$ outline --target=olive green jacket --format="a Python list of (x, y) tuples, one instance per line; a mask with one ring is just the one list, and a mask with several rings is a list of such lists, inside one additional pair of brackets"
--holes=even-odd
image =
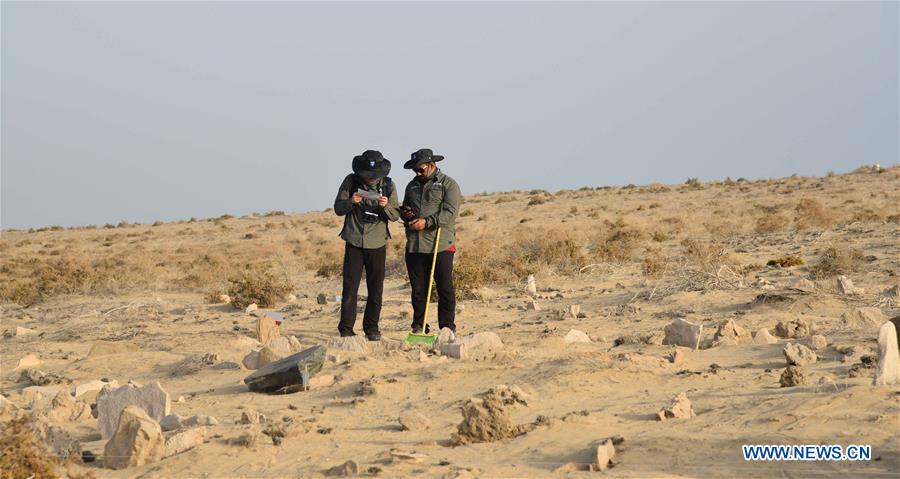
[(461, 197), (461, 191), (456, 181), (438, 169), (424, 184), (414, 178), (406, 187), (403, 205), (411, 208), (417, 218), (425, 218), (427, 227), (419, 232), (406, 227), (407, 244), (406, 251), (410, 253), (433, 253), (437, 227), (441, 226), (441, 234), (438, 252), (444, 251), (456, 244), (455, 234), (456, 230), (455, 221), (459, 214), (459, 208)]
[[(340, 235), (347, 243), (360, 248), (373, 249), (384, 247), (391, 236), (388, 226), (388, 222), (397, 221), (400, 217), (398, 209), (398, 198), (396, 184), (391, 181), (388, 204), (384, 208), (380, 208), (375, 199), (364, 199), (360, 204), (354, 204), (351, 199), (354, 182), (354, 174), (349, 174), (343, 181), (340, 186), (334, 202), (334, 210), (337, 215), (346, 217)], [(383, 194), (384, 178), (370, 186), (361, 179), (357, 179), (356, 183), (359, 190), (375, 191)], [(365, 221), (366, 217), (378, 220), (374, 221)]]

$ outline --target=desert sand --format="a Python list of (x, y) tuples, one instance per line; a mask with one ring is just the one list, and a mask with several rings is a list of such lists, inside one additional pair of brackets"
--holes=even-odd
[[(900, 283), (900, 168), (863, 167), (851, 173), (814, 177), (577, 189), (558, 192), (529, 191), (466, 195), (458, 225), (458, 272), (468, 274), (457, 317), (458, 333), (495, 332), (505, 345), (458, 360), (423, 348), (399, 346), (408, 331), (411, 310), (402, 262), (403, 228), (393, 225), (381, 327), (386, 343), (362, 354), (332, 348), (319, 377), (335, 376), (303, 392), (270, 395), (249, 392), (242, 380), (253, 371), (215, 367), (228, 361), (240, 365), (246, 354), (260, 348), (255, 329), (259, 315), (278, 310), (286, 316), (280, 334), (295, 336), (304, 348), (326, 343), (336, 335), (339, 303), (340, 219), (329, 211), (287, 215), (279, 213), (144, 225), (124, 223), (97, 228), (48, 228), (41, 231), (4, 231), (0, 241), (3, 257), (2, 347), (0, 389), (21, 411), (4, 413), (3, 420), (43, 406), (30, 404), (23, 391), (33, 385), (21, 372), (32, 368), (54, 377), (49, 385), (70, 388), (98, 379), (161, 385), (170, 396), (172, 413), (215, 417), (202, 445), (148, 464), (115, 470), (103, 466), (104, 444), (96, 418), (46, 418), (100, 458), (89, 464), (74, 456), (57, 467), (59, 473), (82, 477), (216, 477), (278, 478), (317, 477), (351, 459), (361, 476), (396, 477), (850, 477), (895, 477), (900, 469), (900, 386), (873, 386), (874, 365), (862, 368), (861, 357), (876, 353), (879, 323), (853, 319), (856, 308), (875, 307), (885, 319), (900, 315), (900, 300), (887, 291)], [(518, 388), (523, 400), (505, 406), (514, 425), (530, 425), (524, 434), (494, 441), (451, 446), (467, 401), (501, 385)], [(740, 452), (743, 444), (871, 444), (873, 460), (858, 462), (745, 462)], [(253, 313), (214, 300), (229, 288), (226, 279), (264, 261), (293, 294)], [(805, 366), (805, 384), (781, 387), (786, 343), (812, 344), (811, 334), (824, 336), (826, 344), (813, 344), (818, 361)], [(677, 317), (704, 326), (698, 349), (662, 344), (665, 327)], [(751, 334), (766, 328), (776, 339), (761, 345), (746, 337), (716, 342), (717, 328), (728, 319)], [(658, 420), (656, 414), (681, 392), (691, 401), (695, 417)], [(587, 471), (597, 462), (598, 444), (616, 435), (615, 457), (604, 472)], [(419, 411), (432, 422), (428, 429), (403, 430), (397, 418), (409, 409)], [(776, 325), (793, 321), (809, 324), (812, 330), (798, 338), (777, 337)], [(264, 428), (288, 422), (297, 427), (276, 446)], [(246, 410), (262, 412), (269, 424), (240, 424)], [(563, 338), (573, 329), (587, 334), (591, 341), (566, 344)], [(804, 264), (779, 266), (766, 263), (791, 255)], [(838, 291), (838, 276), (849, 278), (858, 290)], [(18, 369), (19, 361), (33, 353), (39, 363)], [(526, 275), (534, 274), (536, 293), (527, 292)], [(391, 450), (422, 455), (406, 461)], [(96, 390), (76, 399), (94, 403)], [(257, 437), (254, 444), (238, 444), (244, 435)]]

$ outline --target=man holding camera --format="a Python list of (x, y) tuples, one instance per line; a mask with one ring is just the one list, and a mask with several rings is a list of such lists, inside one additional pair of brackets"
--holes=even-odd
[[(432, 256), (437, 248), (437, 257), (433, 274), (439, 298), (438, 305), (438, 319), (440, 328), (446, 327), (455, 331), (455, 291), (452, 279), (453, 260), (456, 249), (455, 222), (458, 216), (461, 193), (456, 181), (441, 171), (435, 164), (445, 157), (433, 154), (431, 149), (420, 149), (411, 155), (411, 159), (404, 164), (404, 168), (413, 170), (416, 176), (406, 187), (401, 213), (406, 227), (407, 244), (405, 258), (412, 291), (413, 318), (412, 327), (413, 332), (420, 333), (425, 320), (425, 310), (432, 264)], [(435, 245), (438, 227), (441, 231), (439, 243)]]
[(334, 204), (334, 210), (337, 215), (346, 217), (340, 235), (345, 242), (343, 266), (343, 285), (340, 318), (338, 329), (341, 336), (354, 336), (354, 327), (356, 319), (358, 290), (362, 272), (365, 267), (368, 294), (363, 320), (363, 329), (367, 339), (374, 342), (381, 339), (379, 320), (381, 314), (387, 240), (391, 237), (387, 222), (399, 220), (398, 199), (395, 185), (388, 176), (392, 164), (376, 150), (367, 150), (362, 155), (354, 157), (352, 164), (353, 173), (345, 177), (339, 188)]

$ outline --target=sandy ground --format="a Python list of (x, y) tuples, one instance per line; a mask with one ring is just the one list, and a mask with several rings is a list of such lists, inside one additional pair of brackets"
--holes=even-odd
[[(642, 294), (652, 287), (637, 264), (596, 266), (576, 275), (537, 274), (539, 311), (525, 309), (529, 298), (520, 285), (494, 285), (482, 290), (483, 299), (463, 301), (457, 319), (460, 334), (493, 330), (504, 340), (505, 350), (480, 360), (461, 361), (413, 350), (360, 354), (335, 351), (338, 361), (327, 361), (322, 373), (338, 377), (333, 385), (283, 396), (249, 393), (242, 381), (251, 371), (203, 369), (193, 374), (177, 375), (177, 364), (194, 354), (215, 353), (223, 361), (238, 362), (258, 344), (253, 336), (256, 318), (226, 305), (208, 304), (198, 292), (132, 291), (114, 295), (70, 295), (55, 297), (28, 307), (4, 304), (1, 328), (32, 327), (39, 336), (2, 339), (2, 392), (15, 404), (24, 405), (16, 365), (28, 353), (38, 353), (43, 362), (38, 369), (65, 377), (74, 385), (100, 378), (147, 383), (158, 380), (173, 398), (173, 411), (181, 415), (208, 414), (220, 420), (205, 444), (160, 462), (119, 471), (106, 470), (96, 463), (83, 466), (98, 477), (314, 477), (349, 459), (358, 462), (361, 476), (389, 477), (559, 477), (579, 477), (602, 474), (617, 477), (898, 477), (900, 469), (900, 387), (872, 387), (872, 371), (851, 378), (839, 348), (856, 345), (876, 350), (877, 327), (848, 327), (839, 317), (860, 306), (879, 306), (888, 318), (900, 314), (900, 304), (880, 301), (882, 291), (897, 284), (900, 271), (900, 229), (896, 222), (847, 223), (816, 231), (786, 231), (763, 235), (739, 235), (729, 244), (737, 254), (763, 262), (788, 250), (812, 259), (826, 242), (847, 242), (875, 258), (851, 278), (866, 292), (855, 296), (838, 295), (834, 277), (815, 281), (818, 290), (804, 293), (790, 288), (798, 278), (808, 277), (806, 267), (761, 269), (739, 288), (675, 292), (648, 299)], [(751, 332), (797, 318), (808, 319), (829, 342), (809, 369), (809, 386), (779, 387), (786, 338), (769, 345), (742, 344), (685, 351), (685, 363), (677, 366), (664, 359), (675, 347), (643, 344), (613, 345), (619, 336), (660, 332), (676, 316), (704, 325), (704, 340), (710, 339), (721, 321), (732, 319)], [(550, 419), (522, 437), (450, 448), (448, 440), (461, 420), (460, 407), (465, 400), (500, 384), (517, 385), (529, 395), (528, 404), (509, 408), (515, 423), (528, 423), (543, 415)], [(336, 334), (338, 304), (316, 305), (316, 294), (340, 295), (340, 280), (320, 278), (308, 270), (293, 273), (295, 302), (274, 307), (287, 312), (282, 334), (295, 335), (305, 347), (323, 343)], [(871, 444), (872, 462), (744, 462), (742, 444)], [(252, 448), (227, 444), (254, 426), (237, 424), (243, 408), (258, 410), (274, 422), (288, 416), (310, 424), (309, 431), (275, 446), (265, 435)], [(386, 339), (404, 339), (409, 323), (408, 289), (400, 276), (387, 280), (382, 325)], [(621, 435), (614, 467), (602, 473), (556, 471), (564, 463), (591, 464), (599, 441)], [(683, 392), (692, 400), (696, 418), (658, 422), (655, 415), (674, 395)], [(95, 419), (85, 423), (61, 423), (91, 451), (103, 453)], [(433, 420), (429, 431), (403, 431), (397, 415), (413, 407)], [(93, 357), (87, 353), (98, 339), (131, 345), (129, 352)], [(392, 462), (390, 450), (396, 448), (428, 455), (420, 465)], [(593, 342), (566, 346), (561, 338), (572, 328), (586, 332)], [(763, 293), (783, 294), (785, 301), (761, 304), (753, 300)], [(569, 305), (580, 305), (584, 318), (559, 318)], [(360, 383), (370, 379), (376, 393), (360, 396)], [(879, 179), (879, 188), (898, 184), (895, 176)], [(495, 218), (508, 204), (491, 205), (490, 214)], [(4, 241), (15, 242), (16, 234), (4, 233)], [(572, 199), (584, 212), (586, 199)], [(465, 249), (466, 223), (459, 240)]]

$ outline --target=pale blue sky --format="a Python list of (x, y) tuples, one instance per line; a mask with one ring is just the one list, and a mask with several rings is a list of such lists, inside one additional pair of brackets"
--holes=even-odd
[(402, 185), (412, 176), (401, 165), (413, 150), (427, 146), (446, 156), (441, 168), (460, 182), (464, 194), (521, 189), (682, 182), (686, 179), (759, 178), (849, 171), (862, 164), (898, 162), (898, 3), (827, 2), (571, 3), (2, 3), (2, 194), (2, 228), (169, 220), (280, 210), (296, 212), (328, 208), (353, 156), (369, 148), (381, 150), (395, 165), (391, 176)]

